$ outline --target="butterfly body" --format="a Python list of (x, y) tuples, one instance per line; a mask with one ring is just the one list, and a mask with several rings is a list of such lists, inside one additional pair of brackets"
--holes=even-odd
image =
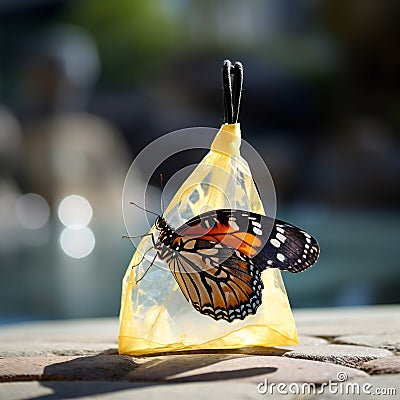
[(319, 249), (317, 241), (305, 232), (287, 223), (254, 213), (238, 210), (221, 209), (207, 212), (193, 218), (175, 230), (161, 217), (157, 218), (155, 225), (160, 232), (158, 239), (154, 246), (160, 259), (166, 262), (186, 299), (191, 302), (196, 310), (217, 320), (223, 319), (229, 322), (255, 314), (261, 303), (263, 284), (261, 278), (261, 272), (268, 268), (276, 268), (293, 272), (300, 272), (311, 266), (317, 260)]

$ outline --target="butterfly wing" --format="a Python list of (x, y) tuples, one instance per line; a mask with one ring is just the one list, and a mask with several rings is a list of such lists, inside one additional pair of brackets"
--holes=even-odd
[(274, 226), (265, 246), (257, 254), (253, 259), (254, 264), (259, 268), (276, 268), (294, 273), (302, 272), (313, 265), (318, 259), (320, 251), (318, 243), (311, 235), (297, 227), (285, 222), (279, 220), (275, 220)]
[(293, 272), (300, 272), (314, 264), (319, 254), (318, 242), (304, 231), (290, 224), (251, 212), (224, 209), (211, 211), (200, 215), (190, 220), (175, 231), (177, 236), (169, 247), (165, 246), (165, 251), (171, 252), (168, 261), (170, 269), (186, 299), (191, 302), (196, 310), (217, 320), (222, 319), (231, 322), (236, 319), (243, 319), (247, 316), (255, 313), (261, 302), (261, 293), (263, 286), (260, 273), (267, 268), (276, 268)]
[(193, 218), (177, 229), (176, 233), (181, 236), (188, 237), (197, 238), (208, 241), (219, 242), (225, 245), (238, 250), (246, 256), (251, 258), (258, 254), (264, 246), (274, 226), (274, 220), (270, 218), (254, 213), (239, 210), (221, 209), (207, 212)]
[(180, 251), (168, 250), (172, 253), (168, 261), (170, 269), (186, 299), (191, 302), (196, 310), (217, 320), (222, 319), (231, 322), (236, 319), (243, 319), (250, 314), (254, 314), (261, 303), (261, 292), (263, 288), (261, 277), (261, 272), (248, 257), (236, 249), (233, 253), (231, 248), (221, 243), (212, 242), (205, 240), (180, 237)]
[(258, 214), (239, 210), (220, 209), (207, 212), (193, 218), (176, 230), (177, 234), (188, 238), (196, 238), (213, 242), (218, 242), (237, 250), (253, 260), (254, 264), (261, 270), (271, 267), (292, 272), (301, 272), (313, 265), (319, 256), (319, 246), (315, 238), (302, 230), (288, 223)]

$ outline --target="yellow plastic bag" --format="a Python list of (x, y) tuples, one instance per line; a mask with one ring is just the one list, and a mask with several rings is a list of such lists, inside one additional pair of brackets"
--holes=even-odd
[[(298, 344), (297, 332), (280, 272), (276, 269), (267, 269), (261, 274), (264, 285), (261, 305), (255, 314), (244, 319), (231, 322), (214, 320), (197, 312), (184, 297), (167, 265), (157, 259), (138, 284), (135, 283), (146, 271), (155, 253), (148, 256), (138, 265), (143, 256), (153, 245), (151, 237), (147, 236), (140, 242), (123, 279), (122, 295), (120, 316), (119, 353), (137, 356), (162, 352), (215, 349), (234, 349), (255, 346), (262, 346), (266, 347)], [(175, 195), (164, 214), (165, 218), (170, 225), (176, 228), (187, 220), (210, 209), (233, 208), (264, 214), (264, 209), (255, 186), (247, 163), (240, 154), (241, 135), (239, 124), (224, 124), (213, 141), (210, 151), (183, 184)]]

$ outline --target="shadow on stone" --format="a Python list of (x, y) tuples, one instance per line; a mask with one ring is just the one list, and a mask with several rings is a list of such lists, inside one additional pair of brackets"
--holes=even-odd
[(54, 391), (48, 395), (36, 397), (35, 400), (54, 400), (80, 397), (131, 389), (142, 385), (126, 382), (122, 382), (127, 374), (139, 366), (130, 356), (110, 355), (101, 354), (101, 355), (82, 357), (67, 361), (49, 365), (44, 368), (43, 373), (39, 378), (41, 385)]
[[(46, 395), (37, 397), (33, 400), (56, 400), (111, 393), (118, 391), (140, 388), (146, 386), (175, 383), (215, 381), (246, 378), (261, 375), (266, 375), (277, 371), (277, 367), (258, 367), (250, 364), (248, 368), (239, 365), (235, 366), (236, 362), (246, 356), (237, 354), (192, 354), (152, 357), (134, 361), (133, 357), (121, 355), (101, 355), (77, 358), (72, 360), (49, 365), (44, 368), (43, 373), (39, 378), (41, 385), (54, 391)], [(233, 363), (227, 368), (219, 368), (218, 363), (228, 361)]]
[(211, 381), (246, 378), (254, 376), (268, 374), (276, 371), (277, 368), (266, 366), (258, 366), (251, 362), (253, 357), (241, 354), (231, 354), (211, 353), (203, 354), (193, 353), (191, 354), (184, 354), (155, 357), (150, 359), (139, 367), (128, 374), (125, 379), (131, 381), (159, 381), (171, 383), (188, 382)]
[(126, 391), (134, 389), (154, 385), (151, 383), (144, 383), (114, 381), (46, 381), (41, 383), (42, 386), (52, 390), (52, 393), (31, 398), (31, 400), (55, 400), (74, 399), (99, 395), (106, 395), (122, 391)]
[(94, 380), (103, 381), (107, 380), (116, 381), (121, 380), (130, 372), (135, 369), (138, 365), (130, 356), (110, 355), (95, 355), (76, 358), (68, 361), (50, 364), (44, 368), (42, 376), (38, 379), (45, 381), (56, 380), (69, 381), (82, 380), (89, 381)]
[(277, 368), (273, 367), (253, 367), (255, 368), (240, 369), (229, 371), (220, 371), (204, 373), (197, 374), (183, 377), (173, 378), (169, 379), (168, 382), (171, 383), (199, 382), (220, 380), (239, 379), (261, 375), (265, 375), (270, 374), (277, 371)]
[(254, 355), (277, 356), (281, 356), (287, 352), (292, 350), (283, 348), (275, 347), (271, 347), (253, 346), (251, 347), (245, 347), (234, 349), (216, 349), (198, 350), (176, 351), (170, 352), (154, 353), (146, 357), (153, 358), (151, 357), (168, 356), (172, 355), (175, 356), (182, 355), (213, 354), (246, 355)]

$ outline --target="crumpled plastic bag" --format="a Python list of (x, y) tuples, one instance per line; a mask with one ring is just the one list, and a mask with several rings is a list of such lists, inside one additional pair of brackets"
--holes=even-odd
[[(123, 279), (118, 347), (119, 353), (137, 356), (162, 352), (217, 349), (235, 349), (256, 346), (283, 346), (299, 344), (297, 332), (280, 271), (276, 269), (267, 269), (261, 274), (264, 285), (261, 304), (255, 315), (249, 316), (243, 320), (236, 320), (230, 323), (222, 320), (217, 321), (196, 311), (191, 303), (187, 302), (167, 265), (157, 258), (149, 270), (145, 273), (155, 255), (155, 250), (149, 250), (153, 246), (151, 236), (142, 238)], [(214, 139), (210, 151), (186, 180), (173, 198), (164, 214), (165, 219), (172, 227), (177, 228), (189, 219), (211, 209), (234, 208), (254, 212), (265, 215), (264, 210), (247, 163), (240, 154), (241, 134), (239, 124), (224, 124)], [(145, 259), (137, 265), (148, 249)], [(145, 274), (138, 284), (134, 283)], [(151, 232), (158, 233), (153, 226)]]

